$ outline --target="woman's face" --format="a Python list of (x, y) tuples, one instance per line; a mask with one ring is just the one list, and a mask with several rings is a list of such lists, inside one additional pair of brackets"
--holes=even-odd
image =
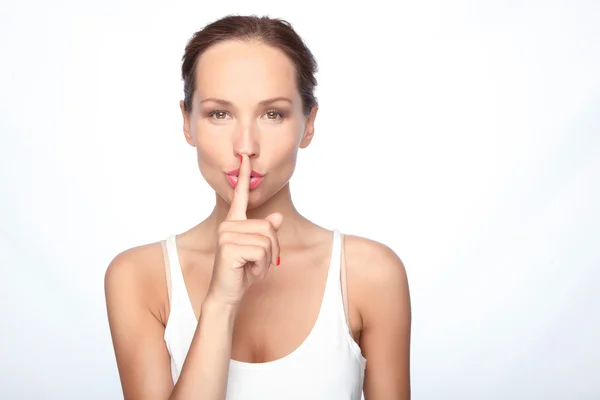
[(196, 148), (199, 167), (202, 175), (219, 196), (230, 204), (236, 179), (230, 172), (239, 167), (240, 154), (248, 155), (252, 169), (263, 177), (255, 188), (252, 182), (248, 208), (255, 208), (269, 199), (288, 183), (294, 171), (298, 149), (308, 146), (312, 138), (317, 107), (315, 106), (308, 117), (303, 114), (301, 98), (296, 83), (296, 72), (294, 66), (284, 53), (277, 49), (259, 42), (243, 43), (236, 41), (225, 41), (209, 47), (199, 58), (196, 69), (196, 89), (193, 95), (191, 111), (186, 112), (180, 103), (184, 119), (184, 131), (187, 142)]

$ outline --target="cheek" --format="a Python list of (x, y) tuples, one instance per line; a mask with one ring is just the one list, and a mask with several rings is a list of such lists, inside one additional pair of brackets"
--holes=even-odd
[(260, 148), (261, 154), (261, 158), (268, 160), (268, 163), (271, 168), (281, 168), (287, 165), (294, 164), (295, 162), (298, 146), (295, 135), (289, 135), (289, 136), (275, 140), (264, 140)]
[(222, 134), (222, 132), (214, 132), (200, 117), (194, 124), (192, 131), (192, 133), (195, 143), (199, 162), (207, 164), (212, 164), (221, 157), (225, 150), (225, 149), (230, 148), (230, 143), (226, 135)]
[(273, 128), (273, 131), (267, 128), (262, 135), (261, 147), (261, 154), (269, 154), (269, 158), (277, 159), (280, 162), (287, 162), (294, 161), (303, 135), (304, 123), (295, 119), (286, 123), (280, 127)]
[(197, 158), (198, 166), (204, 179), (211, 183), (216, 176), (221, 172), (223, 161), (227, 159), (227, 155), (231, 153), (231, 145), (213, 137), (211, 138), (207, 135), (196, 135), (195, 137)]
[(197, 138), (196, 142), (197, 146), (196, 145), (198, 157), (200, 161), (209, 164), (213, 164), (216, 160), (220, 158), (220, 153), (223, 151), (222, 146), (219, 145), (218, 141), (202, 140)]
[(276, 148), (272, 149), (270, 156), (270, 160), (268, 168), (268, 172), (273, 180), (273, 184), (281, 183), (282, 184), (288, 181), (292, 176), (295, 170), (296, 165), (298, 148), (294, 140), (284, 142), (280, 142)]

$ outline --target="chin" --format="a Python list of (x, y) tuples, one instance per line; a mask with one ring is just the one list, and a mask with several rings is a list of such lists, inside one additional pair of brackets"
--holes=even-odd
[[(270, 193), (268, 190), (262, 191), (263, 188), (259, 187), (249, 192), (248, 206), (247, 209), (250, 210), (259, 207), (269, 200), (272, 196), (266, 194)], [(230, 202), (231, 200), (233, 198), (230, 198)], [(267, 189), (266, 187), (263, 189)], [(233, 191), (232, 194), (233, 196)]]
[[(271, 196), (266, 197), (264, 194), (267, 193), (260, 189), (268, 189), (266, 188), (257, 187), (257, 188), (249, 192), (248, 206), (247, 208), (248, 210), (256, 208), (260, 206), (266, 202)], [(218, 196), (222, 199), (229, 205), (230, 205), (233, 199), (234, 192), (234, 188), (230, 186), (220, 187), (216, 187), (212, 185), (211, 186)]]

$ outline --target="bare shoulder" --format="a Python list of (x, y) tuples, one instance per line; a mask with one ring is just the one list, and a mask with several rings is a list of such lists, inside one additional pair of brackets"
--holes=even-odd
[(407, 283), (407, 277), (405, 267), (402, 261), (396, 252), (388, 246), (382, 243), (363, 237), (352, 235), (345, 235), (345, 243), (344, 247), (348, 279), (354, 282), (354, 286), (361, 291), (384, 290), (383, 294), (388, 290), (408, 290)]
[[(158, 242), (128, 249), (116, 255), (110, 263), (105, 274), (105, 283), (111, 287), (125, 285), (130, 289), (137, 287), (143, 288), (147, 286), (143, 285), (149, 283), (159, 274), (163, 258), (161, 246)], [(162, 272), (164, 273), (164, 267)]]
[(391, 322), (390, 316), (394, 315), (398, 317), (397, 324), (408, 324), (411, 318), (409, 286), (406, 270), (402, 261), (395, 251), (385, 244), (367, 238), (351, 235), (345, 235), (344, 249), (347, 273), (347, 284), (351, 307), (357, 311), (361, 324), (361, 329), (364, 333), (375, 326), (381, 326), (383, 321)]
[(162, 399), (167, 398), (173, 387), (170, 371), (169, 354), (164, 342), (165, 322), (167, 317), (165, 306), (168, 302), (164, 264), (160, 243), (154, 243), (125, 250), (114, 257), (107, 269), (105, 276), (105, 291), (108, 320), (118, 369), (125, 399)]
[(361, 326), (360, 342), (361, 352), (368, 361), (364, 384), (364, 398), (381, 398), (410, 399), (410, 356), (411, 308), (407, 274), (403, 263), (398, 255), (388, 246), (372, 240), (355, 236), (347, 236), (345, 246), (348, 289), (351, 305), (353, 301), (360, 316)]
[(105, 293), (108, 301), (111, 299), (123, 305), (123, 301), (132, 302), (146, 306), (152, 310), (161, 321), (163, 317), (163, 300), (168, 298), (166, 283), (166, 277), (161, 244), (157, 242), (131, 248), (121, 252), (112, 259), (105, 273)]

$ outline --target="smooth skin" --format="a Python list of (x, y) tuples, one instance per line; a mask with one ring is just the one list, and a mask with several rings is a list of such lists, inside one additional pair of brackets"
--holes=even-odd
[[(317, 106), (306, 117), (296, 83), (296, 71), (283, 52), (258, 42), (227, 41), (210, 47), (199, 59), (196, 72), (197, 86), (191, 110), (187, 112), (180, 103), (186, 141), (196, 149), (200, 172), (216, 193), (215, 209), (205, 220), (177, 237), (178, 253), (186, 285), (198, 324), (183, 370), (176, 385), (172, 382), (169, 356), (163, 337), (169, 314), (169, 297), (161, 245), (154, 243), (126, 250), (115, 257), (106, 271), (105, 286), (108, 317), (125, 400), (159, 400), (199, 398), (213, 400), (225, 399), (229, 360), (264, 362), (281, 358), (293, 352), (307, 336), (316, 320), (322, 299), (331, 252), (332, 233), (306, 219), (294, 208), (289, 187), (299, 149), (309, 145), (313, 137)], [(345, 235), (344, 250), (347, 274), (348, 316), (352, 334), (367, 361), (364, 389), (365, 399), (410, 399), (410, 343), (411, 315), (409, 289), (405, 269), (399, 257), (386, 245), (358, 236)], [(263, 173), (264, 179), (256, 189), (248, 190), (251, 169)], [(228, 183), (225, 172), (240, 166), (240, 175), (235, 189)]]

